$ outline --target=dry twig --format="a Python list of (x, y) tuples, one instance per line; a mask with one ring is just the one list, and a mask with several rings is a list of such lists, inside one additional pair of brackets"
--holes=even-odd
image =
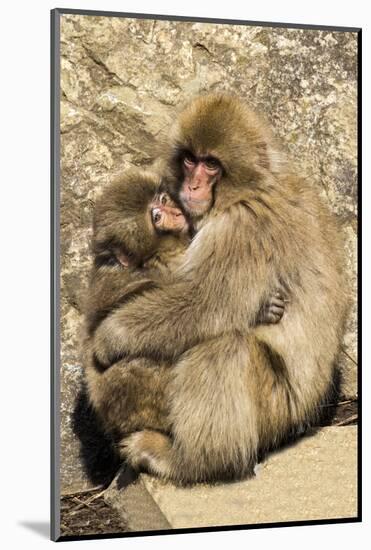
[(352, 423), (358, 420), (358, 414), (355, 414), (345, 419), (334, 424), (336, 426), (344, 426)]

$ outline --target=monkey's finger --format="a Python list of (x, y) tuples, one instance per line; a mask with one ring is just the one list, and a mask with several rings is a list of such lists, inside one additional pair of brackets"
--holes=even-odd
[(276, 289), (275, 293), (274, 291), (274, 296), (278, 298), (283, 300), (284, 298), (284, 294), (282, 290), (278, 289)]
[(284, 291), (277, 288), (273, 296), (281, 300), (286, 303), (289, 303), (290, 301), (287, 297)]
[(271, 313), (277, 315), (282, 316), (284, 311), (284, 308), (279, 307), (275, 306), (271, 306), (269, 309), (269, 313)]
[(270, 324), (275, 324), (279, 322), (281, 320), (282, 316), (281, 314), (277, 314), (270, 311), (270, 312), (267, 313), (266, 318), (266, 322)]
[(279, 308), (283, 308), (285, 307), (285, 303), (284, 300), (276, 297), (272, 297), (271, 301), (270, 302), (272, 306), (281, 307)]

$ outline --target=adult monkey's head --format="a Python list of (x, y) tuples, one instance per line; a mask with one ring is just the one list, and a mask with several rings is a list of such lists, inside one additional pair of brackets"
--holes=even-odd
[(170, 168), (175, 180), (176, 192), (185, 210), (193, 219), (202, 218), (213, 206), (218, 197), (219, 203), (233, 194), (233, 189), (254, 185), (261, 178), (257, 175), (263, 171), (275, 172), (279, 158), (270, 131), (262, 124), (261, 120), (236, 97), (219, 94), (210, 94), (196, 98), (179, 116), (170, 137)]

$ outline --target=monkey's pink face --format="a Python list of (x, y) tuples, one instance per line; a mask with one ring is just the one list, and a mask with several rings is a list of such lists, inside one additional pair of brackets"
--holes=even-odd
[(156, 196), (150, 206), (151, 221), (157, 231), (162, 232), (180, 233), (188, 230), (188, 224), (184, 215), (167, 193), (161, 193), (160, 195)]
[(203, 156), (197, 157), (187, 153), (183, 160), (183, 167), (184, 178), (180, 192), (180, 199), (185, 209), (193, 216), (200, 216), (206, 213), (210, 209), (213, 199), (213, 189), (216, 183), (220, 180), (222, 173), (222, 169), (218, 160), (211, 156)]

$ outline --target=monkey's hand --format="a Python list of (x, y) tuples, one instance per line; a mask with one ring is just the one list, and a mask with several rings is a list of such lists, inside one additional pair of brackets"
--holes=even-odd
[[(200, 326), (206, 325), (210, 328), (210, 324), (202, 321), (202, 311), (197, 303), (190, 308), (188, 288), (183, 283), (179, 289), (174, 285), (169, 286), (166, 290), (159, 288), (149, 290), (131, 301), (111, 312), (98, 326), (93, 336), (93, 350), (97, 364), (106, 367), (124, 357), (147, 357), (157, 360), (173, 360), (186, 350), (200, 342)], [(197, 323), (193, 322), (196, 317)]]
[(269, 297), (267, 301), (263, 305), (258, 314), (257, 320), (257, 324), (276, 324), (281, 321), (282, 318), (285, 311), (285, 304), (288, 300), (285, 299), (282, 290), (277, 290), (273, 295)]
[(96, 369), (102, 371), (106, 369), (126, 355), (123, 348), (120, 344), (121, 337), (125, 337), (124, 329), (121, 325), (119, 333), (118, 333), (116, 324), (108, 316), (99, 326), (95, 332), (94, 336), (93, 351), (93, 358)]

